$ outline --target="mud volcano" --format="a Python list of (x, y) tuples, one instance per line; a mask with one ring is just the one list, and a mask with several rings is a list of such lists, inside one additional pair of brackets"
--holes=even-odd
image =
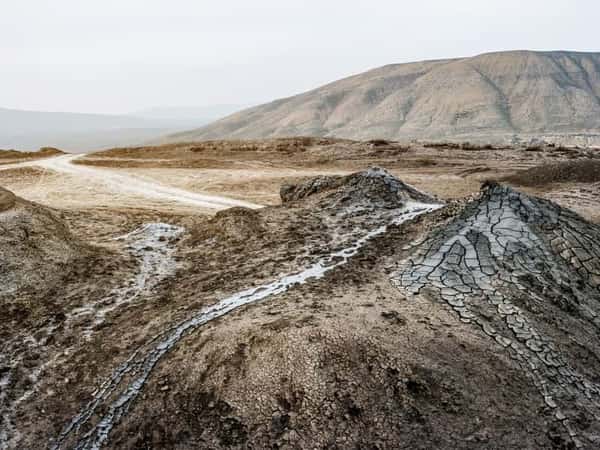
[(476, 327), (497, 343), (496, 351), (508, 354), (530, 379), (553, 416), (552, 420), (562, 426), (562, 439), (576, 447), (598, 447), (600, 428), (596, 418), (600, 416), (599, 354), (600, 306), (600, 227), (590, 224), (570, 211), (544, 200), (533, 198), (497, 184), (486, 185), (480, 198), (469, 204), (455, 220), (435, 232), (404, 262), (393, 278), (399, 288), (443, 302), (456, 313), (462, 322)]
[(381, 207), (386, 208), (398, 206), (399, 202), (407, 201), (430, 202), (435, 201), (431, 195), (422, 192), (398, 179), (384, 169), (377, 167), (373, 167), (367, 170), (346, 176), (319, 176), (296, 185), (283, 185), (280, 192), (281, 199), (285, 203), (301, 200), (317, 194), (326, 195), (328, 206), (336, 206), (346, 204), (355, 205), (368, 203), (373, 207)]
[[(6, 441), (18, 448), (72, 448), (347, 449), (600, 448), (600, 227), (557, 205), (493, 183), (483, 186), (479, 197), (443, 205), (377, 167), (344, 177), (320, 177), (282, 188), (282, 205), (255, 210), (232, 209), (193, 224), (174, 240), (139, 241), (141, 267), (163, 267), (144, 252), (164, 241), (169, 270), (164, 270), (165, 285), (151, 285), (140, 298), (100, 305), (111, 310), (100, 328), (90, 329), (91, 345), (76, 334), (66, 335), (76, 350), (66, 354), (61, 346), (48, 343), (61, 362), (46, 373), (34, 395), (12, 409)], [(7, 235), (22, 249), (33, 239), (42, 248), (53, 235), (53, 253), (68, 257), (72, 239), (54, 213), (17, 199), (12, 211), (0, 215), (9, 226)], [(33, 248), (12, 258), (44, 257)], [(65, 329), (52, 328), (52, 339), (60, 338)], [(36, 363), (44, 364), (45, 352), (38, 352)], [(85, 302), (99, 302), (89, 294), (85, 291)], [(74, 315), (65, 305), (65, 317)]]
[[(485, 185), (479, 198), (440, 209), (433, 198), (401, 182), (382, 169), (373, 169), (345, 177), (320, 177), (282, 188), (283, 206), (246, 213), (239, 211), (225, 212), (209, 222), (209, 228), (251, 227), (242, 247), (235, 243), (237, 253), (260, 247), (273, 259), (281, 247), (293, 252), (314, 249), (328, 271), (317, 277), (303, 277), (302, 266), (293, 275), (294, 284), (282, 289), (286, 279), (248, 289), (182, 324), (175, 336), (163, 335), (131, 369), (145, 387), (134, 393), (119, 381), (110, 387), (124, 394), (111, 404), (110, 397), (97, 399), (111, 411), (80, 444), (105, 439), (116, 448), (158, 447), (253, 448), (475, 448), (495, 443), (501, 448), (595, 448), (598, 429), (598, 339), (600, 230), (573, 213), (547, 201), (528, 196), (496, 184)], [(345, 261), (343, 246), (380, 229)], [(408, 209), (425, 203), (432, 207), (392, 225)], [(233, 302), (250, 300), (243, 308), (233, 309)], [(209, 321), (215, 313), (219, 318), (216, 325)], [(251, 250), (254, 262), (260, 252)], [(267, 255), (260, 265), (271, 263)]]

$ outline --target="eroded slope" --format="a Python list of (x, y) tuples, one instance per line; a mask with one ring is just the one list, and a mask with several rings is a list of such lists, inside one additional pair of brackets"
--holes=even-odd
[[(58, 358), (44, 369), (34, 391), (11, 385), (17, 394), (33, 391), (12, 413), (9, 448), (38, 448), (41, 441), (51, 448), (291, 448), (549, 448), (598, 447), (598, 371), (599, 229), (567, 209), (493, 183), (486, 186), (479, 197), (445, 205), (375, 167), (346, 177), (320, 177), (282, 188), (282, 205), (256, 210), (235, 207), (208, 218), (182, 219), (187, 231), (165, 224), (144, 227), (123, 238), (133, 257), (126, 272), (111, 272), (112, 287), (101, 292), (85, 291), (87, 320), (67, 319), (82, 301), (81, 295), (70, 298), (54, 340), (43, 349)], [(139, 283), (138, 273), (164, 280)], [(129, 302), (112, 301), (123, 292), (133, 295)], [(93, 320), (108, 308), (101, 325)], [(87, 337), (74, 345), (76, 331)], [(48, 357), (37, 355), (36, 364)]]
[(244, 110), (199, 129), (166, 137), (169, 142), (226, 138), (255, 138), (297, 136), (331, 136), (356, 139), (472, 139), (510, 141), (517, 135), (526, 140), (535, 137), (582, 144), (599, 143), (600, 115), (600, 57), (599, 53), (508, 51), (450, 60), (390, 65), (332, 83), (302, 94)]
[(550, 202), (530, 197), (499, 185), (489, 184), (479, 199), (469, 204), (458, 218), (420, 244), (414, 254), (402, 264), (399, 271), (393, 278), (399, 287), (415, 294), (422, 294), (445, 301), (459, 316), (461, 321), (475, 325), (499, 344), (530, 377), (557, 421), (563, 425), (569, 438), (576, 447), (597, 445), (600, 387), (597, 383), (599, 349), (597, 335), (600, 324), (600, 228), (585, 222), (581, 217)]
[(81, 242), (70, 233), (66, 226), (56, 213), (46, 208), (26, 201), (15, 196), (10, 192), (0, 188), (0, 246), (2, 250), (0, 254), (0, 284), (2, 288), (1, 296), (12, 294), (21, 290), (36, 289), (42, 286), (51, 286), (65, 269), (67, 265), (80, 256), (85, 250)]

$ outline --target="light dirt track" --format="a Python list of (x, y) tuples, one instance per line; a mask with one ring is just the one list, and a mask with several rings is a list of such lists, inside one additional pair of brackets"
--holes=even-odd
[(71, 163), (81, 155), (65, 155), (57, 157), (0, 166), (0, 170), (5, 170), (17, 168), (35, 166), (81, 178), (87, 182), (91, 182), (103, 186), (109, 190), (118, 193), (130, 194), (162, 201), (183, 203), (203, 208), (220, 210), (238, 206), (255, 209), (261, 207), (261, 205), (225, 197), (190, 192), (182, 189), (166, 186), (129, 175), (118, 174), (108, 169), (100, 169)]

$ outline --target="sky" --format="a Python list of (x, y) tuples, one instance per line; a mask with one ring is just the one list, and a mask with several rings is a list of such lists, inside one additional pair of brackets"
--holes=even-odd
[(113, 113), (126, 113), (156, 106), (207, 106), (217, 104), (251, 105), (296, 94), (335, 80), (382, 65), (429, 59), (470, 56), (485, 52), (516, 49), (600, 51), (600, 2), (596, 0), (422, 0), (418, 1), (388, 0), (62, 0), (3, 0), (0, 9), (0, 107), (32, 110)]

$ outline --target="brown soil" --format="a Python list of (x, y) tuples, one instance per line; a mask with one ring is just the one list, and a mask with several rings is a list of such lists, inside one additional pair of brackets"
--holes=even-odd
[(14, 206), (15, 202), (15, 197), (13, 193), (2, 188), (0, 188), (0, 212), (2, 212), (12, 208)]
[(27, 152), (12, 150), (0, 150), (0, 164), (11, 163), (16, 161), (14, 160), (29, 160), (33, 159), (46, 158), (56, 156), (58, 156), (65, 153), (58, 149), (50, 147), (44, 147), (39, 150), (35, 152)]
[[(32, 391), (9, 417), (20, 434), (11, 448), (34, 449), (50, 445), (118, 367), (157, 335), (228, 296), (299, 271), (392, 219), (406, 192), (424, 202), (432, 199), (403, 188), (399, 198), (383, 177), (347, 176), (353, 170), (374, 164), (391, 167), (391, 172), (422, 190), (453, 201), (446, 207), (395, 227), (369, 243), (344, 266), (253, 305), (239, 309), (188, 334), (157, 363), (141, 393), (111, 433), (106, 448), (212, 449), (295, 448), (570, 448), (572, 441), (526, 369), (482, 329), (466, 322), (433, 288), (414, 296), (390, 283), (400, 266), (432, 248), (438, 236), (473, 211), (471, 199), (485, 180), (555, 161), (590, 161), (591, 150), (546, 148), (535, 149), (406, 145), (385, 141), (363, 142), (303, 139), (182, 144), (151, 148), (118, 149), (87, 156), (82, 163), (104, 166), (193, 190), (269, 200), (273, 206), (258, 210), (234, 208), (210, 215), (174, 209), (173, 205), (136, 203), (70, 179), (67, 175), (31, 168), (0, 170), (0, 182), (21, 196), (53, 201), (60, 209), (51, 209), (15, 198), (11, 211), (20, 210), (20, 220), (1, 224), (10, 232), (0, 238), (1, 267), (10, 267), (10, 274), (34, 274), (22, 282), (30, 287), (2, 298), (0, 318), (0, 354), (21, 355), (14, 378), (0, 394), (0, 410)], [(577, 257), (591, 246), (558, 243), (570, 281), (558, 285), (541, 267), (510, 300), (521, 306), (540, 330), (554, 339), (569, 364), (588, 376), (598, 370), (595, 323), (582, 306), (595, 298), (588, 284), (597, 283), (597, 265), (597, 257)], [(173, 242), (177, 272), (107, 315), (101, 326), (88, 319), (67, 320), (82, 305), (115, 301), (112, 293), (135, 281), (140, 265), (125, 242), (113, 239), (150, 222), (164, 222), (186, 228), (182, 238)], [(599, 197), (588, 182), (570, 180), (568, 184), (532, 186), (528, 191), (580, 209), (589, 217), (596, 214)], [(570, 404), (566, 411), (578, 434), (590, 439), (599, 431), (593, 415)], [(557, 216), (573, 225), (565, 235), (583, 230), (596, 237), (597, 228), (558, 208)], [(553, 242), (564, 228), (554, 223), (531, 226), (542, 236), (535, 242)], [(498, 282), (520, 276), (508, 263)], [(0, 381), (12, 362), (0, 359)], [(14, 198), (0, 189), (0, 206)], [(484, 253), (485, 241), (468, 234)], [(97, 421), (106, 411), (106, 404), (90, 420)], [(469, 297), (468, 305), (479, 305), (480, 296)], [(18, 268), (15, 261), (31, 262), (31, 267)], [(44, 188), (48, 197), (34, 197)], [(91, 328), (89, 341), (81, 335)], [(570, 266), (581, 264), (576, 274)]]
[(555, 183), (575, 182), (582, 183), (589, 183), (600, 182), (600, 159), (583, 159), (574, 161), (568, 161), (552, 164), (547, 164), (538, 166), (518, 172), (515, 174), (504, 178), (503, 181), (518, 185), (531, 187), (544, 186)]
[(442, 151), (447, 151), (450, 147), (439, 147), (432, 148), (419, 145), (407, 145), (394, 142), (365, 142), (320, 138), (284, 138), (278, 139), (247, 141), (213, 141), (190, 143), (168, 144), (160, 146), (115, 149), (94, 153), (83, 159), (78, 160), (79, 163), (106, 167), (175, 168), (235, 169), (248, 167), (249, 164), (266, 168), (289, 167), (319, 168), (321, 169), (334, 168), (358, 169), (367, 164), (380, 164), (390, 168), (421, 168), (441, 165), (446, 167), (456, 165), (460, 159), (459, 155), (453, 154), (453, 161), (443, 156)]
[[(477, 193), (482, 183), (489, 179), (505, 179), (509, 184), (520, 185), (529, 175), (520, 178), (514, 173), (531, 169), (535, 173), (542, 173), (546, 169), (533, 169), (539, 166), (557, 167), (559, 176), (561, 167), (585, 167), (589, 164), (597, 166), (598, 150), (547, 145), (520, 147), (448, 143), (417, 143), (403, 144), (387, 140), (357, 141), (322, 138), (296, 138), (247, 141), (214, 141), (191, 143), (169, 144), (161, 146), (115, 149), (89, 155), (77, 162), (84, 164), (107, 167), (190, 190), (222, 195), (266, 205), (279, 204), (279, 189), (281, 185), (301, 182), (317, 175), (347, 174), (373, 166), (385, 167), (396, 176), (422, 190), (433, 193), (444, 199), (459, 199)], [(588, 193), (589, 182), (577, 181), (569, 185), (539, 184), (526, 189), (533, 194), (553, 199), (595, 221), (600, 220), (600, 216), (593, 205), (600, 200), (600, 194)]]
[(72, 234), (57, 212), (21, 199), (10, 192), (0, 188), (0, 228), (2, 232), (0, 236), (0, 282), (3, 286), (2, 297), (8, 293), (44, 289), (53, 284), (53, 280), (61, 274), (73, 261), (86, 252), (84, 244)]
[(25, 185), (30, 185), (38, 183), (45, 177), (49, 177), (50, 175), (47, 170), (35, 167), (18, 167), (14, 168), (6, 169), (0, 171), (0, 182), (4, 185), (8, 185), (12, 186), (20, 184)]
[[(263, 304), (235, 313), (190, 336), (167, 358), (147, 388), (146, 400), (135, 405), (113, 444), (118, 448), (382, 448), (470, 448), (492, 442), (503, 448), (549, 446), (543, 417), (538, 414), (541, 403), (509, 358), (502, 357), (479, 333), (473, 333), (440, 305), (423, 298), (405, 298), (392, 287), (386, 274), (403, 253), (399, 249), (451, 215), (452, 208), (397, 229), (366, 247), (349, 265)], [(270, 242), (270, 233), (266, 233), (263, 242)]]

